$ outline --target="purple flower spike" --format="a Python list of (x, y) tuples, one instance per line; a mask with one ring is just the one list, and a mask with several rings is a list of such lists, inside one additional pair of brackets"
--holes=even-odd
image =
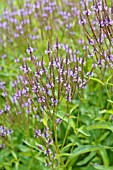
[(0, 116), (3, 112), (3, 110), (0, 110)]
[(59, 118), (58, 119), (57, 117), (56, 122), (58, 125), (61, 121), (61, 119)]
[(9, 111), (10, 110), (10, 106), (8, 105), (5, 106), (5, 111)]
[(32, 47), (28, 47), (27, 51), (26, 49), (27, 54), (31, 54), (33, 52), (33, 48)]
[(3, 92), (2, 95), (4, 97), (8, 96), (7, 95), (7, 92)]

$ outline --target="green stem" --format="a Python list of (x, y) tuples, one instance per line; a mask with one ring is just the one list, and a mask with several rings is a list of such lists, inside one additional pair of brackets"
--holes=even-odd
[(61, 149), (62, 150), (64, 145), (65, 145), (66, 140), (69, 129), (69, 121), (68, 119), (68, 124), (65, 135)]
[[(111, 97), (108, 91), (107, 86), (106, 84), (105, 86), (106, 92), (109, 100), (111, 100)], [(113, 104), (111, 102), (111, 106), (113, 109)]]
[[(71, 148), (70, 152), (71, 154), (73, 150), (76, 142), (76, 136), (73, 143), (73, 144)], [(77, 130), (78, 128), (79, 117), (80, 111), (80, 107), (79, 107), (77, 120)], [(67, 166), (70, 160), (70, 158), (68, 158), (66, 162), (66, 165), (64, 166)], [(81, 104), (81, 101), (80, 102)], [(76, 135), (77, 137), (77, 134)]]
[[(54, 113), (54, 118), (53, 122), (54, 126), (53, 124), (54, 128), (54, 132), (55, 138), (55, 142), (56, 154), (60, 155), (59, 154), (61, 153), (59, 149), (58, 142), (57, 129), (56, 119), (56, 115)], [(62, 158), (61, 156), (60, 161), (62, 165), (64, 170), (65, 170), (65, 166), (63, 162)]]

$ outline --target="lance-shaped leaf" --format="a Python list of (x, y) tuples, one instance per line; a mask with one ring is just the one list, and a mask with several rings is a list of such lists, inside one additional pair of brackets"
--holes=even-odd
[(113, 170), (113, 166), (109, 167), (96, 164), (94, 164), (94, 168), (98, 170)]
[(113, 123), (107, 122), (98, 122), (100, 123), (95, 123), (87, 127), (87, 130), (100, 129), (107, 129), (112, 131), (113, 133)]

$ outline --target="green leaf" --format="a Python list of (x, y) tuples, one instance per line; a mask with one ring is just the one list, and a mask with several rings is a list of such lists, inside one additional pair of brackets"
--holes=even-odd
[(72, 170), (72, 167), (69, 167), (68, 170)]
[(44, 111), (44, 119), (43, 117), (42, 121), (45, 127), (46, 125), (47, 127), (47, 123), (48, 117), (47, 119), (47, 115)]
[(109, 102), (113, 104), (113, 101), (111, 100), (106, 100)]
[(14, 74), (8, 73), (10, 74), (6, 73), (1, 73), (0, 71), (0, 74), (1, 76), (10, 77), (8, 76), (12, 77), (16, 77), (16, 74)]
[(78, 131), (79, 132), (86, 136), (90, 136), (90, 134), (87, 129), (85, 125), (84, 125), (77, 129)]
[(113, 149), (113, 146), (112, 148), (107, 146), (101, 146), (103, 145), (98, 146), (90, 145), (82, 145), (84, 146), (80, 146), (73, 151), (71, 155), (73, 158), (73, 156), (77, 156), (81, 154), (93, 151), (98, 150), (105, 148), (106, 149)]
[(111, 83), (107, 83), (107, 85), (113, 86), (113, 84)]
[(65, 147), (63, 147), (62, 151), (66, 150), (68, 148), (70, 148), (68, 147), (75, 145), (72, 143), (67, 144)]
[(39, 149), (34, 145), (23, 139), (23, 142), (28, 146), (37, 150)]
[(16, 153), (12, 150), (11, 152), (12, 154), (16, 161), (18, 159)]
[(90, 161), (96, 154), (96, 152), (94, 151), (92, 152), (86, 157), (81, 161), (76, 164), (79, 166), (80, 166), (84, 165)]
[(106, 83), (110, 82), (109, 81), (112, 77), (112, 75), (107, 79)]
[(107, 110), (105, 109), (100, 111), (99, 110), (99, 114), (103, 114), (107, 112)]
[(35, 158), (41, 162), (46, 163), (46, 161), (44, 157), (39, 157), (35, 156)]
[(100, 137), (98, 140), (100, 143), (102, 143), (100, 142), (104, 140), (108, 137), (107, 136), (112, 132), (108, 131), (106, 132), (102, 135)]
[(113, 110), (103, 110), (98, 112), (101, 114), (108, 113), (110, 114), (113, 114)]
[(19, 170), (19, 162), (16, 162), (15, 165), (15, 170)]
[(101, 149), (103, 150), (100, 150), (100, 153), (103, 160), (103, 162), (105, 166), (109, 166), (109, 160), (107, 152), (105, 149)]
[(75, 116), (72, 116), (68, 117), (62, 112), (58, 112), (57, 115), (59, 118), (67, 123), (69, 123), (70, 126), (74, 129), (75, 129), (75, 121), (74, 123), (73, 118), (75, 118)]
[(107, 122), (98, 122), (100, 123), (96, 123), (91, 125), (87, 127), (87, 130), (100, 129), (107, 129), (112, 131), (113, 133), (113, 123)]
[(73, 157), (80, 155), (85, 153), (90, 152), (97, 150), (104, 149), (102, 148), (107, 149), (113, 149), (113, 147), (104, 146), (100, 145), (99, 146), (89, 145), (82, 145), (80, 146), (74, 150), (71, 154), (67, 153), (62, 153), (58, 155), (61, 156), (70, 156), (70, 158)]
[(11, 164), (7, 162), (4, 162), (4, 166), (5, 170), (11, 170)]
[(75, 105), (70, 111), (70, 115), (78, 106), (79, 108), (79, 105)]
[(62, 120), (63, 120), (68, 123), (68, 119), (66, 115), (67, 114), (65, 114), (62, 112), (57, 112), (57, 116)]
[(94, 165), (94, 168), (98, 170), (113, 170), (113, 166), (111, 167), (104, 166), (100, 165)]
[(104, 86), (104, 84), (101, 80), (94, 77), (92, 77), (89, 79), (97, 82)]
[(21, 145), (21, 144), (17, 146), (21, 152), (29, 152), (30, 150), (30, 148), (24, 145)]
[(75, 123), (72, 118), (69, 118), (69, 124), (74, 130), (75, 128)]

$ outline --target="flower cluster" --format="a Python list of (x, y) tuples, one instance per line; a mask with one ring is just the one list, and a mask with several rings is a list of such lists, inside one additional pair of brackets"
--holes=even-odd
[[(108, 67), (112, 69), (113, 67), (113, 61), (112, 46), (113, 36), (112, 29), (113, 23), (111, 10), (108, 6), (106, 2), (107, 1), (101, 0), (99, 1), (95, 1), (92, 5), (87, 4), (86, 1), (83, 2), (84, 6), (84, 10), (85, 11), (81, 12), (80, 19), (80, 24), (82, 24), (83, 28), (88, 41), (88, 46), (92, 46), (92, 50), (90, 50), (91, 56), (95, 62), (96, 66), (99, 68), (100, 72), (104, 75), (106, 70)], [(87, 26), (88, 24), (89, 28)]]
[[(85, 88), (89, 78), (88, 77), (92, 76), (94, 67), (93, 64), (90, 71), (87, 70), (87, 63), (86, 59), (82, 56), (80, 58), (79, 51), (70, 49), (67, 45), (59, 44), (57, 39), (55, 44), (53, 46), (51, 50), (48, 42), (48, 48), (45, 52), (45, 56), (43, 56), (39, 59), (33, 55), (32, 48), (28, 46), (27, 52), (29, 56), (30, 57), (26, 57), (26, 60), (23, 60), (23, 64), (19, 67), (24, 73), (24, 77), (19, 77), (20, 80), (21, 78), (21, 82), (23, 85), (23, 89), (21, 90), (16, 90), (12, 98), (12, 103), (19, 103), (21, 108), (26, 109), (26, 112), (30, 112), (32, 110), (31, 105), (34, 109), (37, 104), (38, 104), (39, 109), (40, 107), (43, 113), (44, 110), (50, 117), (54, 115), (54, 109), (58, 107), (62, 102), (64, 98), (67, 103), (71, 103), (74, 97), (76, 92), (79, 93)], [(18, 84), (15, 81), (14, 85)], [(21, 103), (19, 102), (21, 99)], [(33, 99), (36, 98), (36, 100)], [(32, 98), (31, 96), (32, 93)], [(52, 112), (53, 109), (53, 114)]]
[[(22, 64), (20, 67), (21, 74), (17, 78), (12, 84), (14, 89), (14, 93), (10, 99), (8, 97), (5, 93), (7, 103), (2, 111), (2, 115), (4, 115), (4, 111), (10, 118), (11, 122), (21, 125), (26, 125), (26, 129), (29, 129), (30, 122), (34, 122), (33, 125), (34, 126), (32, 130), (36, 128), (34, 135), (36, 137), (40, 140), (41, 144), (37, 146), (45, 155), (47, 157), (46, 161), (46, 165), (53, 165), (54, 160), (56, 163), (55, 157), (56, 151), (54, 146), (53, 148), (53, 142), (55, 146), (57, 138), (56, 140), (55, 127), (57, 132), (57, 126), (62, 123), (62, 121), (57, 114), (59, 107), (63, 105), (63, 102), (65, 102), (64, 111), (64, 117), (68, 113), (70, 104), (72, 103), (74, 98), (76, 98), (76, 94), (81, 93), (86, 87), (87, 83), (89, 79), (93, 74), (95, 68), (92, 64), (91, 70), (88, 70), (88, 63), (85, 57), (80, 54), (79, 50), (72, 50), (69, 46), (59, 43), (57, 37), (55, 44), (51, 45), (48, 41), (48, 47), (46, 50), (44, 55), (40, 57), (34, 56), (33, 48), (28, 45), (27, 53), (25, 58), (23, 58)], [(52, 122), (52, 127), (48, 127), (50, 122)], [(44, 126), (44, 129), (39, 125)], [(14, 106), (12, 110), (12, 105)]]
[[(50, 38), (54, 31), (61, 30), (63, 35), (64, 34), (64, 30), (69, 36), (73, 36), (75, 33), (74, 31), (75, 23), (77, 23), (77, 18), (79, 14), (79, 11), (77, 7), (78, 3), (68, 1), (70, 0), (60, 1), (56, 1), (58, 0), (50, 1), (52, 0), (45, 1), (33, 0), (33, 2), (26, 0), (23, 5), (24, 7), (15, 6), (15, 4), (13, 3), (9, 3), (8, 7), (5, 7), (3, 12), (0, 18), (0, 27), (2, 34), (5, 34), (5, 39), (7, 39), (7, 44), (8, 42), (10, 43), (17, 39), (17, 40), (23, 38), (23, 37), (28, 38), (34, 41), (38, 39), (44, 39), (48, 34), (49, 38)], [(1, 37), (1, 44), (3, 43), (6, 47), (6, 44), (4, 44), (4, 41)]]
[[(113, 31), (112, 11), (104, 0), (96, 1), (86, 0), (88, 1), (80, 0), (81, 7), (78, 7), (78, 3), (70, 0), (53, 1), (49, 0), (33, 0), (31, 4), (30, 0), (24, 3), (24, 8), (16, 8), (13, 3), (11, 5), (11, 11), (5, 8), (0, 19), (0, 24), (1, 32), (6, 35), (1, 37), (0, 42), (4, 48), (3, 53), (1, 56), (3, 62), (6, 57), (5, 50), (11, 42), (15, 41), (15, 46), (20, 44), (20, 42), (24, 43), (23, 38), (31, 39), (34, 44), (37, 42), (37, 39), (42, 39), (49, 38), (48, 46), (44, 53), (41, 56), (37, 55), (36, 50), (30, 46), (28, 40), (28, 47), (26, 51), (25, 57), (22, 58), (19, 75), (16, 78), (12, 83), (13, 91), (13, 96), (8, 95), (8, 91), (6, 90), (4, 81), (0, 81), (0, 96), (7, 104), (0, 106), (0, 116), (3, 118), (8, 118), (9, 122), (14, 123), (25, 130), (29, 131), (29, 129), (34, 132), (34, 136), (38, 142), (37, 147), (46, 157), (46, 166), (53, 166), (56, 162), (56, 154), (60, 154), (57, 136), (59, 125), (62, 125), (63, 119), (61, 114), (63, 114), (64, 118), (69, 115), (70, 109), (75, 100), (78, 96), (81, 97), (90, 79), (96, 80), (93, 76), (99, 78), (97, 79), (102, 85), (107, 72), (108, 73), (113, 69), (113, 52), (112, 48), (113, 38)], [(79, 51), (75, 43), (69, 46), (63, 42), (60, 44), (57, 37), (55, 44), (50, 43), (56, 34), (60, 29), (61, 37), (70, 38), (68, 44), (71, 42), (78, 42), (80, 46)], [(79, 28), (83, 28), (87, 39), (87, 42), (81, 38), (74, 41), (75, 27), (78, 23)], [(13, 132), (11, 129), (7, 130), (6, 126), (0, 126), (0, 137), (4, 138)], [(14, 62), (19, 65), (20, 58), (16, 57)], [(61, 151), (65, 144), (66, 138), (65, 136), (61, 149)], [(63, 108), (63, 113), (59, 112), (60, 108)], [(3, 148), (5, 145), (1, 143), (0, 148)], [(112, 76), (107, 79), (107, 83), (111, 78)], [(7, 43), (3, 41), (7, 39)], [(0, 70), (3, 70), (1, 65)]]
[[(26, 48), (26, 41), (28, 40), (31, 45), (35, 44), (36, 45), (38, 41), (39, 47), (43, 44), (44, 45), (45, 40), (49, 40), (51, 41), (56, 38), (56, 35), (58, 35), (64, 43), (63, 39), (69, 38), (67, 39), (69, 40), (68, 44), (70, 44), (70, 42), (78, 42), (79, 37), (74, 38), (76, 28), (79, 27), (78, 22), (79, 11), (78, 6), (79, 8), (79, 4), (76, 0), (76, 2), (70, 2), (70, 0), (59, 1), (55, 0), (42, 1), (40, 0), (33, 0), (32, 2), (29, 0), (25, 0), (21, 4), (19, 0), (16, 6), (14, 1), (10, 2), (6, 0), (7, 4), (4, 8), (3, 12), (0, 16), (0, 43), (1, 47), (0, 52), (0, 69), (3, 73), (8, 71), (9, 73), (10, 69), (16, 70), (15, 63), (13, 68), (11, 64), (13, 58), (14, 62), (18, 63), (21, 59), (21, 55), (20, 54), (24, 52)], [(9, 67), (7, 67), (3, 64), (4, 62), (5, 60), (5, 63), (9, 65)], [(12, 56), (12, 51), (14, 52)]]
[[(13, 130), (9, 129), (8, 129), (4, 126), (0, 126), (0, 137), (2, 140), (7, 137), (7, 136), (12, 134), (13, 132)], [(1, 145), (0, 143), (0, 148), (4, 148), (5, 146), (5, 144), (3, 142)]]
[(39, 150), (43, 152), (46, 157), (47, 157), (45, 166), (49, 166), (52, 165), (55, 159), (55, 154), (53, 148), (52, 150), (53, 141), (52, 136), (52, 132), (48, 129), (50, 128), (45, 128), (43, 133), (41, 133), (41, 130), (35, 130), (34, 135), (35, 137), (40, 139), (40, 142), (43, 144), (38, 144), (37, 146)]
[(6, 135), (12, 134), (13, 131), (10, 129), (7, 130), (5, 126), (0, 126), (0, 136), (3, 137), (8, 136)]

